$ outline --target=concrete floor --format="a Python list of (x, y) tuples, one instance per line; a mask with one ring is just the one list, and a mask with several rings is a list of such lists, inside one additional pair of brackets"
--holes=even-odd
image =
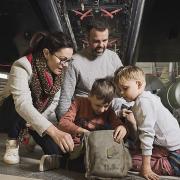
[[(39, 169), (39, 160), (43, 154), (40, 148), (39, 149), (38, 145), (33, 153), (27, 152), (23, 146), (20, 149), (20, 154), (21, 160), (19, 164), (15, 165), (9, 165), (5, 164), (2, 160), (3, 155), (5, 151), (5, 143), (6, 135), (4, 134), (0, 134), (0, 174), (9, 175), (19, 176), (23, 177), (40, 179), (47, 180), (83, 180), (85, 179), (83, 174), (78, 173), (74, 172), (70, 172), (62, 169), (55, 170), (43, 172), (39, 172), (38, 167)], [(1, 175), (0, 177), (0, 180), (4, 180), (4, 178), (2, 179)]]
[[(30, 180), (34, 179), (53, 180), (85, 180), (84, 174), (74, 172), (61, 169), (54, 170), (43, 172), (39, 172), (38, 170), (39, 164), (39, 160), (43, 154), (40, 148), (41, 147), (36, 146), (36, 150), (32, 153), (28, 152), (27, 151), (24, 146), (21, 146), (20, 150), (20, 154), (21, 160), (19, 164), (15, 165), (8, 165), (3, 162), (2, 159), (5, 149), (5, 145), (6, 135), (1, 133), (0, 134), (0, 180)], [(142, 180), (145, 179), (138, 176), (133, 174), (129, 174), (127, 177), (119, 178), (122, 180)], [(178, 179), (180, 180), (180, 178), (166, 177), (162, 177), (161, 179), (163, 180)]]

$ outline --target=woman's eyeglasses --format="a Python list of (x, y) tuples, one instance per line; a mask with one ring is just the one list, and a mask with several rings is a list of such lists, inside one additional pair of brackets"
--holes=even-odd
[(61, 65), (65, 65), (65, 64), (70, 62), (71, 60), (72, 62), (72, 58), (69, 58), (69, 59), (66, 57), (59, 57), (55, 54), (53, 54), (59, 61), (60, 66)]

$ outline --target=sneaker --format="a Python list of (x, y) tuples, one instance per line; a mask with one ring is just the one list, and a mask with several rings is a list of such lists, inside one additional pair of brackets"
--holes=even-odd
[(62, 157), (63, 156), (57, 155), (43, 155), (41, 158), (40, 162), (39, 171), (43, 172), (44, 171), (55, 169), (58, 169), (60, 166), (60, 161)]
[(19, 146), (17, 140), (7, 140), (6, 145), (6, 151), (3, 158), (3, 161), (8, 164), (15, 164), (19, 163), (20, 159), (19, 154)]

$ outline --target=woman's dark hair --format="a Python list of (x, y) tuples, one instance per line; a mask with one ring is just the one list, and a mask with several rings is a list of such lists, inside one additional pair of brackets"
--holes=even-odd
[(51, 52), (49, 53), (53, 54), (57, 51), (62, 48), (73, 48), (72, 43), (68, 36), (62, 32), (46, 33), (48, 32), (38, 32), (34, 34), (30, 42), (30, 46), (31, 52), (33, 55), (37, 56), (41, 55), (44, 48), (46, 48)]

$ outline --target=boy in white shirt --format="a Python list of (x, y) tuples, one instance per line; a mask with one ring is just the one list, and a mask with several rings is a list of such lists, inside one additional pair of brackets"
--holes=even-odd
[(115, 83), (117, 88), (125, 100), (130, 102), (135, 100), (135, 104), (133, 106), (132, 111), (135, 117), (140, 141), (140, 147), (142, 152), (142, 156), (141, 175), (147, 179), (158, 180), (159, 176), (153, 172), (151, 165), (151, 157), (152, 153), (153, 145), (157, 145), (166, 148), (169, 152), (169, 161), (173, 169), (176, 176), (180, 176), (180, 130), (179, 125), (177, 121), (169, 111), (168, 109), (164, 107), (160, 100), (160, 98), (148, 91), (144, 91), (146, 83), (145, 80), (145, 75), (143, 71), (139, 68), (135, 66), (125, 66), (127, 67), (122, 67), (118, 69), (115, 73)]

